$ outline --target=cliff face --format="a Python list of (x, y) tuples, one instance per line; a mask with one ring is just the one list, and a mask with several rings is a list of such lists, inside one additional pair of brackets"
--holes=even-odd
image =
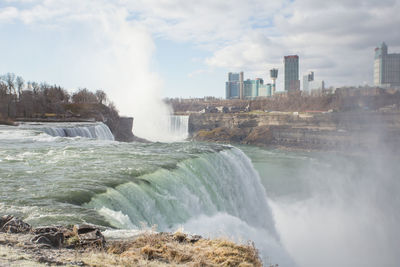
[(258, 113), (220, 113), (192, 114), (189, 118), (189, 132), (194, 140), (205, 141), (259, 145), (275, 145), (279, 146), (320, 149), (325, 148), (335, 148), (361, 147), (366, 148), (384, 143), (391, 143), (400, 144), (400, 112), (385, 113), (375, 112), (353, 112), (309, 113), (290, 113), (278, 112), (272, 113), (260, 112)]
[(147, 140), (133, 135), (133, 124), (134, 118), (132, 117), (121, 117), (117, 116), (119, 117), (109, 117), (105, 122), (105, 123), (110, 129), (113, 134), (116, 141), (127, 142), (141, 142), (147, 143), (151, 142)]
[(117, 121), (114, 124), (112, 128), (109, 126), (114, 136), (116, 141), (130, 142), (134, 140), (134, 136), (132, 132), (133, 126), (133, 118), (131, 117), (119, 117)]

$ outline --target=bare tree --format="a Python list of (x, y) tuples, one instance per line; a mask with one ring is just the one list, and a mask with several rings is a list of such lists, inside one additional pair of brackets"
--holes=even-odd
[(17, 76), (16, 79), (16, 83), (18, 91), (18, 98), (20, 98), (22, 93), (22, 89), (23, 91), (25, 81), (24, 80), (21, 76)]
[(80, 89), (78, 92), (73, 94), (72, 97), (72, 101), (75, 103), (97, 103), (97, 99), (96, 95), (88, 90), (89, 89), (83, 88), (85, 89)]
[(97, 90), (95, 93), (96, 96), (99, 103), (102, 104), (103, 104), (103, 100), (105, 102), (107, 101), (107, 97), (106, 93), (102, 90)]
[(15, 74), (13, 73), (7, 73), (4, 78), (7, 84), (8, 88), (8, 92), (10, 95), (14, 94), (14, 95), (16, 94), (15, 87)]
[(2, 78), (5, 82), (7, 86), (7, 112), (7, 117), (13, 117), (15, 116), (16, 108), (16, 101), (15, 82), (15, 74), (13, 73), (8, 73), (0, 78)]
[(3, 117), (7, 117), (8, 115), (8, 96), (9, 98), (8, 92), (8, 88), (6, 83), (2, 80), (0, 80), (0, 118)]
[(40, 87), (38, 83), (36, 82), (31, 82), (32, 92), (33, 90), (34, 95), (38, 95), (39, 93)]

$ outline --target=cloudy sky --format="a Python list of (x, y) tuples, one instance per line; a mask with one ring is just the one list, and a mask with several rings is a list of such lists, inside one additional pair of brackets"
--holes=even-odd
[(163, 97), (200, 97), (209, 95), (223, 97), (227, 72), (244, 70), (246, 78), (268, 78), (268, 70), (273, 67), (279, 67), (278, 90), (282, 90), (283, 55), (296, 54), (300, 55), (300, 76), (310, 70), (315, 71), (316, 78), (325, 80), (328, 86), (372, 84), (373, 58), (373, 49), (384, 40), (391, 51), (400, 53), (400, 0), (340, 0), (332, 1), (310, 0), (230, 0), (131, 0), (0, 0), (0, 73), (13, 72), (28, 80), (43, 81), (59, 84), (69, 89), (84, 87), (95, 89), (102, 88), (118, 102), (123, 102), (128, 97), (145, 97), (149, 95), (159, 95)]

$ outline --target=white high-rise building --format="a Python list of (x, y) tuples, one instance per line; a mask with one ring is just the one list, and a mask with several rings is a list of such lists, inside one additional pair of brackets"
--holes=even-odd
[(375, 48), (374, 73), (374, 85), (384, 87), (396, 87), (400, 86), (400, 54), (396, 53), (388, 54), (388, 49), (387, 45), (383, 42), (379, 47)]
[(309, 83), (313, 81), (314, 81), (314, 72), (309, 72), (309, 73), (303, 76), (303, 91), (308, 93), (310, 89), (309, 87)]
[(313, 90), (317, 90), (321, 91), (325, 89), (325, 84), (323, 80), (315, 80), (314, 77), (314, 72), (309, 72), (308, 74), (303, 76), (303, 92), (308, 94), (312, 93)]

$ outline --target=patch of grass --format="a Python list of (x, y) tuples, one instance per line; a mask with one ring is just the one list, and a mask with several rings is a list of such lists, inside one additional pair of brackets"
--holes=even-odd
[(116, 242), (109, 245), (108, 252), (112, 254), (119, 254), (122, 259), (129, 259), (138, 262), (143, 260), (165, 264), (179, 265), (202, 266), (255, 266), (257, 267), (262, 266), (261, 260), (259, 259), (258, 252), (253, 245), (238, 245), (228, 240), (220, 239), (213, 240), (205, 239), (193, 239), (180, 231), (174, 234), (163, 233), (151, 234), (144, 234), (133, 241), (125, 242)]
[(79, 244), (79, 237), (78, 235), (74, 235), (65, 240), (65, 244), (68, 246), (78, 246)]

